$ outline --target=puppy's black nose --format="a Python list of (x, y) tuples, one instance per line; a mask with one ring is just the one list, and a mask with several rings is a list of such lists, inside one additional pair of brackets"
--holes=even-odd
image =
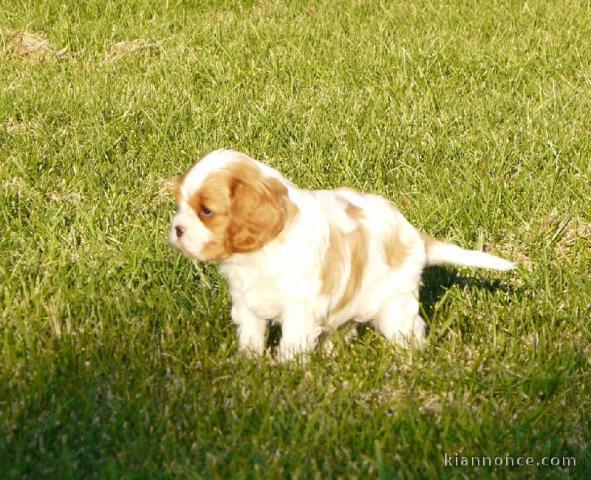
[(185, 228), (180, 226), (175, 226), (175, 231), (178, 238), (182, 237), (185, 231)]

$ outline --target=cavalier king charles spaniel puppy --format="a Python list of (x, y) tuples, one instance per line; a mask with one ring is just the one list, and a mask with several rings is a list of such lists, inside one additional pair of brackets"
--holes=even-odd
[(169, 236), (170, 243), (187, 256), (203, 261), (217, 263), (229, 282), (232, 300), (231, 318), (238, 326), (239, 346), (242, 351), (257, 355), (264, 354), (267, 322), (273, 319), (281, 324), (282, 334), (278, 350), (279, 360), (287, 360), (312, 350), (323, 333), (339, 330), (350, 322), (370, 322), (390, 341), (404, 345), (420, 345), (426, 336), (427, 326), (419, 314), (418, 297), (422, 271), (426, 265), (451, 264), (505, 270), (513, 269), (515, 264), (483, 252), (463, 249), (455, 245), (437, 240), (416, 230), (390, 202), (382, 197), (346, 189), (312, 191), (298, 188), (274, 169), (236, 151), (221, 149), (208, 154), (194, 165), (178, 180), (175, 191), (177, 210), (172, 221)]

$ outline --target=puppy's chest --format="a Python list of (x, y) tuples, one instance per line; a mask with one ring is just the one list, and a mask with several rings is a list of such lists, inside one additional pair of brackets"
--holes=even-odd
[(251, 271), (253, 272), (231, 272), (226, 274), (229, 283), (232, 296), (232, 301), (246, 308), (259, 317), (269, 319), (278, 319), (282, 314), (286, 304), (292, 301), (292, 297), (289, 286), (281, 277), (270, 275), (264, 272)]

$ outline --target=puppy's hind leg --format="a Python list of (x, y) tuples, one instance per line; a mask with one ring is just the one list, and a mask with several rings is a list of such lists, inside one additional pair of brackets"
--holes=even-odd
[(419, 305), (417, 296), (415, 292), (409, 291), (396, 293), (395, 296), (386, 299), (378, 316), (374, 324), (389, 341), (407, 347), (412, 346), (420, 348), (424, 346), (427, 333), (427, 325), (423, 319), (419, 316)]

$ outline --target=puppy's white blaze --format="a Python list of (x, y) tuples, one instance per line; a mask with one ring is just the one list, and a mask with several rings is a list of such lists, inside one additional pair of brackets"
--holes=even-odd
[(498, 257), (481, 251), (471, 250), (467, 250), (452, 244), (438, 241), (433, 243), (427, 247), (427, 265), (450, 264), (471, 267), (492, 269), (502, 271), (508, 271), (516, 268), (516, 264)]
[(196, 164), (188, 171), (184, 180), (181, 185), (181, 191), (183, 195), (183, 198), (187, 199), (190, 193), (197, 189), (211, 172), (221, 168), (229, 163), (241, 155), (240, 153), (229, 149), (219, 149), (207, 154), (198, 164), (198, 169)]

